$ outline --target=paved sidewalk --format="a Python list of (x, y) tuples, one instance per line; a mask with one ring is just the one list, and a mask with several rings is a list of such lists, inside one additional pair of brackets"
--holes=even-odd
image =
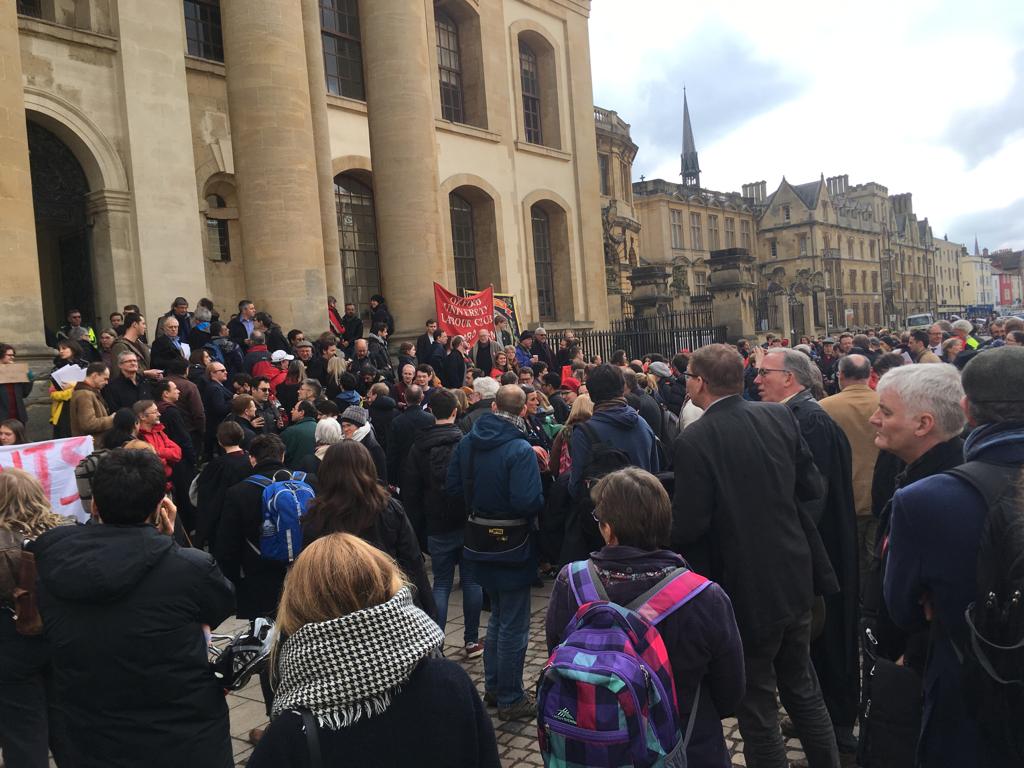
[[(253, 680), (245, 689), (229, 696), (231, 728), (236, 764), (243, 767), (253, 749), (246, 739), (251, 728), (266, 726), (267, 720), (258, 680)], [(491, 712), (503, 768), (520, 768), (543, 765), (537, 747), (536, 722), (532, 721), (503, 722), (497, 718), (495, 708)], [(524, 681), (528, 687), (535, 683), (547, 659), (544, 635), (544, 621), (551, 582), (546, 582), (544, 588), (532, 590), (531, 636), (525, 662)], [(462, 664), (483, 696), (483, 658), (467, 661), (462, 652), (464, 623), (460, 590), (451, 595), (446, 636), (446, 656)], [(723, 723), (727, 745), (731, 753), (733, 766), (744, 766), (742, 744), (735, 718), (727, 718)], [(803, 757), (799, 741), (791, 738), (787, 743), (787, 755), (791, 761)], [(232, 618), (217, 630), (223, 632), (234, 631), (245, 623)], [(481, 618), (481, 637), (485, 632), (489, 614), (485, 612)]]

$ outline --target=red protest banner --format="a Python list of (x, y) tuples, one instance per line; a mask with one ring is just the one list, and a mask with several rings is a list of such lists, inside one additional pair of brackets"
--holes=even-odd
[(469, 345), (474, 344), (479, 331), (485, 329), (493, 332), (494, 302), (493, 286), (475, 295), (468, 297), (457, 296), (435, 282), (434, 287), (436, 311), (439, 328), (445, 331), (449, 336), (460, 335), (464, 337)]

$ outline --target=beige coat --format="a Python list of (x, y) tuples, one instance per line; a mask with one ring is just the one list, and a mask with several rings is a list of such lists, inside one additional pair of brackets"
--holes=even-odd
[(849, 384), (839, 393), (819, 401), (820, 405), (839, 426), (847, 437), (851, 448), (854, 502), (857, 516), (871, 515), (871, 491), (873, 474), (878, 452), (874, 444), (875, 428), (869, 423), (869, 419), (878, 407), (879, 397), (867, 384)]
[(932, 353), (929, 349), (925, 348), (917, 359), (915, 359), (915, 363), (923, 364), (928, 363), (941, 363), (942, 361), (939, 357)]
[(108, 414), (106, 405), (98, 391), (84, 381), (78, 383), (74, 389), (70, 403), (70, 420), (72, 436), (91, 435), (97, 440), (112, 427), (113, 416)]

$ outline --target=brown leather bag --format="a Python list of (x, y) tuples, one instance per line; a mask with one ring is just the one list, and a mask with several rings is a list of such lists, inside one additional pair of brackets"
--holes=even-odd
[(0, 532), (0, 602), (8, 604), (13, 609), (16, 632), (25, 636), (41, 635), (43, 627), (36, 600), (36, 587), (37, 575), (34, 554), (24, 548), (24, 537), (13, 532), (5, 530)]

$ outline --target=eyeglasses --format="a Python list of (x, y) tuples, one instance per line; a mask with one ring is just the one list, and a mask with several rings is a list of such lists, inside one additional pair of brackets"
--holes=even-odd
[(259, 392), (268, 393), (271, 391), (269, 387), (259, 387), (258, 390)]
[(763, 377), (770, 372), (784, 372), (788, 373), (791, 372), (787, 369), (779, 369), (761, 368), (757, 368), (756, 372), (758, 376)]
[(694, 374), (691, 373), (686, 371), (683, 371), (679, 373), (686, 379), (693, 378), (700, 378), (700, 375)]

